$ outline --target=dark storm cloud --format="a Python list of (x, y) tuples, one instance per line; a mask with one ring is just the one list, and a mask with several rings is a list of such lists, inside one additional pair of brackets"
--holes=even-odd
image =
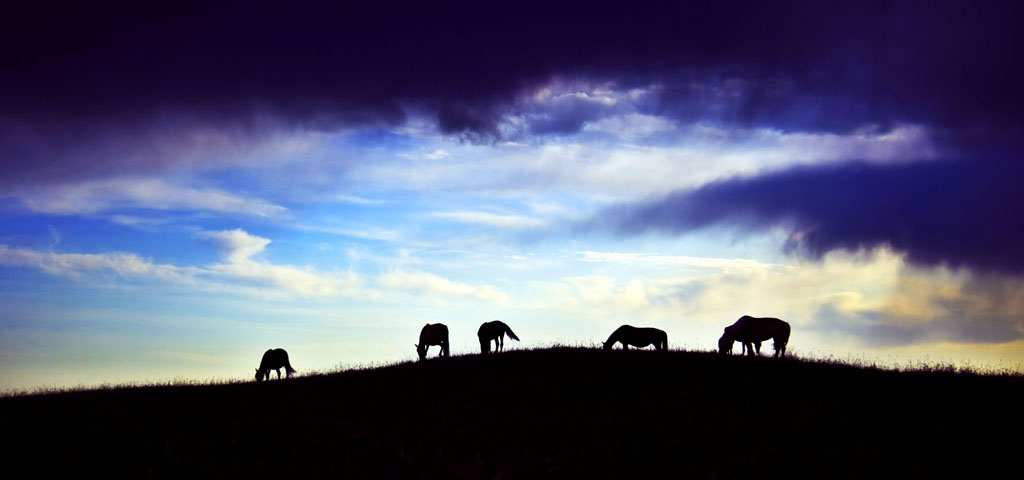
[[(701, 4), (678, 2), (529, 2), (503, 6), (488, 3), (281, 2), (166, 2), (37, 4), (7, 7), (0, 23), (0, 122), (5, 132), (0, 138), (1, 176), (23, 182), (120, 167), (125, 158), (145, 157), (144, 143), (169, 119), (188, 119), (188, 127), (227, 129), (256, 136), (267, 119), (286, 128), (331, 130), (353, 125), (396, 125), (412, 110), (434, 116), (441, 131), (481, 143), (501, 137), (500, 122), (506, 115), (521, 113), (520, 96), (554, 77), (614, 82), (618, 88), (660, 86), (660, 96), (646, 105), (647, 113), (740, 126), (768, 126), (787, 130), (836, 131), (909, 122), (935, 126), (961, 143), (964, 131), (987, 143), (995, 132), (1012, 140), (1020, 130), (1022, 67), (1015, 60), (1022, 40), (1014, 4), (921, 3), (721, 2)], [(591, 111), (577, 109), (537, 118), (533, 133), (569, 133), (580, 128)], [(110, 130), (130, 138), (135, 128), (143, 132), (134, 143), (102, 144)], [(81, 155), (83, 137), (110, 155)], [(129, 164), (132, 168), (157, 168), (169, 159)]]
[(1015, 158), (994, 155), (990, 158), (924, 162), (895, 165), (876, 165), (861, 163), (796, 168), (760, 176), (715, 182), (691, 191), (680, 191), (657, 200), (611, 208), (595, 218), (590, 226), (611, 229), (626, 234), (648, 231), (680, 233), (723, 223), (751, 231), (783, 226), (792, 233), (787, 249), (817, 258), (832, 250), (856, 251), (885, 245), (905, 254), (910, 263), (926, 266), (965, 267), (976, 271), (1024, 273), (1024, 196), (1020, 195), (1020, 182), (1024, 175), (1024, 164)]

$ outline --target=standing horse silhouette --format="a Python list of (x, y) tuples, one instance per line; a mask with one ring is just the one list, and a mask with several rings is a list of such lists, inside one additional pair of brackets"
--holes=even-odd
[(429, 346), (437, 345), (441, 347), (441, 355), (447, 357), (450, 355), (449, 342), (449, 334), (447, 326), (440, 324), (426, 324), (421, 330), (419, 339), (419, 343), (415, 345), (419, 356), (420, 360), (425, 360)]
[(290, 374), (297, 372), (290, 365), (287, 352), (283, 349), (270, 349), (265, 352), (260, 363), (260, 367), (256, 369), (255, 378), (257, 382), (270, 379), (270, 371), (273, 370), (277, 372), (277, 378), (280, 379), (280, 369), (285, 367), (286, 376), (290, 378)]
[(506, 334), (512, 339), (516, 341), (520, 340), (504, 322), (496, 320), (483, 323), (478, 330), (478, 336), (481, 348), (481, 353), (485, 354), (491, 352), (491, 341), (494, 341), (496, 351), (503, 351), (503, 341)]
[(719, 353), (731, 353), (735, 341), (743, 343), (743, 352), (749, 355), (759, 355), (761, 343), (769, 338), (774, 340), (775, 357), (784, 356), (790, 335), (791, 327), (787, 322), (776, 318), (766, 317), (762, 318), (752, 317), (744, 315), (732, 325), (725, 328), (722, 336), (719, 340)]
[(603, 345), (604, 350), (611, 350), (615, 343), (618, 342), (622, 344), (624, 350), (628, 350), (630, 345), (639, 348), (644, 348), (653, 344), (656, 351), (667, 350), (667, 334), (662, 330), (655, 328), (639, 328), (628, 325), (622, 325), (612, 333), (608, 339)]

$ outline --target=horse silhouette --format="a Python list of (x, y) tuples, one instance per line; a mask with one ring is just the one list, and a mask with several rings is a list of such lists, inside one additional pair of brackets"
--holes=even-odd
[(265, 352), (260, 363), (260, 367), (256, 369), (255, 378), (257, 382), (270, 379), (270, 371), (273, 370), (277, 372), (277, 378), (280, 379), (280, 369), (285, 367), (286, 376), (290, 378), (290, 374), (297, 372), (290, 365), (287, 352), (283, 349), (270, 349)]
[(506, 334), (512, 339), (518, 341), (520, 340), (504, 322), (496, 320), (483, 323), (478, 330), (478, 336), (481, 348), (481, 353), (485, 354), (491, 352), (491, 341), (494, 341), (496, 351), (503, 351), (503, 341)]
[(743, 353), (750, 355), (759, 355), (761, 343), (768, 339), (773, 339), (775, 352), (774, 357), (784, 356), (790, 335), (791, 328), (788, 323), (780, 319), (768, 317), (761, 318), (744, 315), (732, 325), (725, 328), (722, 336), (719, 340), (719, 352), (723, 354), (732, 352), (734, 342), (738, 341), (743, 344)]
[(612, 333), (608, 339), (603, 345), (604, 350), (611, 350), (615, 343), (618, 342), (622, 344), (624, 350), (628, 350), (630, 345), (639, 348), (644, 348), (653, 344), (656, 351), (667, 350), (667, 334), (662, 330), (655, 328), (640, 328), (627, 325), (622, 325)]
[(429, 346), (437, 345), (441, 347), (441, 355), (447, 357), (450, 355), (449, 344), (449, 334), (447, 326), (440, 324), (426, 324), (421, 330), (419, 339), (419, 343), (415, 345), (419, 356), (420, 360), (425, 360)]

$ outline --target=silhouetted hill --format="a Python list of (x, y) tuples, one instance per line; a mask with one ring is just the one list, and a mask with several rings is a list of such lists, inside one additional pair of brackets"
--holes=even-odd
[(705, 353), (559, 349), (509, 352), (485, 357), (474, 355), (258, 384), (131, 388), (0, 399), (4, 471), (14, 474), (83, 476), (89, 474), (172, 477), (286, 474), (290, 477), (451, 478), (619, 477), (624, 478), (747, 478), (760, 475), (821, 478), (966, 476), (977, 479), (1018, 468), (1024, 401), (1024, 378), (942, 373), (900, 373), (786, 359), (726, 357)]

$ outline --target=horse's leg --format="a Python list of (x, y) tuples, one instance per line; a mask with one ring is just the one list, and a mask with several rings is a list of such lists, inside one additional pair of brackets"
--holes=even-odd
[(786, 355), (785, 354), (786, 345), (783, 342), (780, 346), (780, 342), (776, 341), (773, 344), (775, 351), (775, 357), (778, 357)]
[(503, 351), (503, 341), (504, 335), (499, 335), (496, 341), (498, 343), (498, 347), (497, 348), (499, 352)]
[(755, 342), (755, 346), (756, 352), (759, 357), (760, 353), (760, 349), (762, 342), (758, 341), (760, 342)]

